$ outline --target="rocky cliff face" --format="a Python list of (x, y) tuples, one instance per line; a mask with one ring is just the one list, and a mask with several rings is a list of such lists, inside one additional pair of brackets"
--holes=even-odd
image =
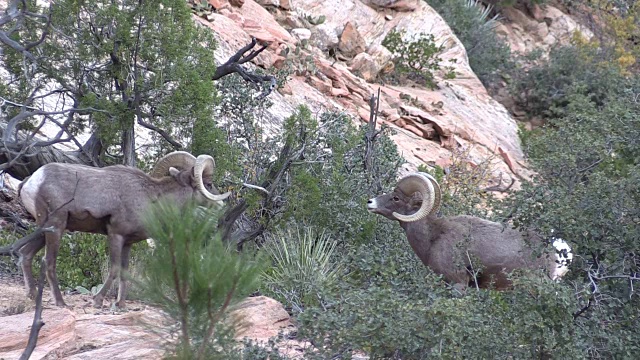
[[(470, 68), (465, 49), (442, 18), (423, 0), (250, 0), (240, 1), (210, 0), (211, 13), (195, 19), (214, 31), (220, 43), (215, 57), (222, 62), (253, 37), (271, 44), (255, 63), (266, 69), (281, 68), (286, 61), (281, 55), (285, 48), (304, 47), (299, 58), (312, 58), (312, 65), (302, 64), (311, 70), (293, 76), (284, 88), (271, 95), (275, 105), (269, 110), (275, 127), (300, 104), (306, 104), (314, 110), (333, 109), (347, 112), (365, 123), (369, 119), (368, 98), (381, 89), (380, 120), (395, 131), (394, 139), (407, 162), (404, 170), (413, 170), (421, 164), (448, 166), (453, 151), (467, 149), (472, 166), (493, 157), (493, 185), (507, 184), (529, 176), (517, 134), (517, 124), (505, 107), (492, 98)], [(435, 74), (439, 87), (434, 90), (413, 86), (393, 86), (376, 82), (379, 74), (392, 71), (391, 54), (380, 42), (393, 29), (406, 31), (405, 37), (409, 38), (422, 33), (432, 33), (445, 50), (440, 55), (443, 65), (453, 66), (457, 75), (455, 79), (447, 80), (442, 72)], [(515, 51), (525, 53), (537, 47), (547, 51), (552, 45), (568, 42), (574, 30), (582, 31), (589, 38), (590, 32), (554, 6), (536, 7), (529, 9), (505, 9), (497, 31), (505, 37)]]
[[(422, 0), (338, 0), (334, 1), (306, 0), (285, 1), (281, 0), (245, 0), (240, 7), (224, 0), (209, 0), (214, 12), (195, 19), (214, 30), (219, 41), (216, 57), (221, 61), (227, 58), (254, 36), (260, 40), (272, 42), (267, 52), (261, 55), (256, 63), (266, 69), (283, 66), (284, 62), (281, 51), (287, 47), (291, 49), (308, 43), (303, 53), (312, 57), (314, 70), (291, 78), (284, 88), (271, 96), (276, 104), (271, 110), (274, 125), (290, 114), (297, 105), (306, 104), (314, 110), (333, 109), (346, 112), (365, 122), (369, 119), (368, 99), (381, 88), (380, 122), (389, 126), (395, 131), (394, 139), (407, 162), (405, 169), (412, 170), (421, 164), (446, 166), (450, 162), (452, 150), (469, 148), (470, 161), (476, 164), (495, 156), (493, 163), (494, 178), (508, 184), (511, 178), (527, 177), (515, 122), (504, 107), (490, 96), (470, 68), (465, 49), (442, 18)], [(433, 33), (438, 44), (444, 44), (444, 50), (440, 55), (444, 66), (453, 66), (457, 75), (455, 79), (446, 80), (443, 73), (435, 73), (439, 88), (433, 90), (417, 87), (387, 85), (374, 82), (378, 74), (392, 68), (391, 55), (380, 43), (392, 29), (405, 31), (406, 38), (423, 33)]]

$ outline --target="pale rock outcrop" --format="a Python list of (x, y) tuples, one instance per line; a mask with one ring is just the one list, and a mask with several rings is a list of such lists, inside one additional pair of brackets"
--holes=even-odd
[[(325, 110), (345, 111), (364, 121), (369, 119), (368, 99), (380, 88), (382, 92), (379, 122), (389, 126), (395, 133), (392, 137), (407, 162), (404, 171), (411, 170), (422, 164), (448, 166), (453, 150), (468, 147), (472, 163), (479, 163), (493, 156), (494, 179), (508, 185), (511, 179), (527, 178), (530, 174), (524, 165), (515, 122), (503, 106), (491, 98), (470, 68), (465, 49), (442, 18), (423, 1), (418, 1), (415, 10), (401, 12), (388, 8), (380, 11), (358, 0), (338, 0), (329, 2), (320, 0), (295, 0), (290, 12), (280, 12), (276, 14), (282, 25), (277, 22), (272, 15), (252, 0), (246, 0), (242, 9), (233, 8), (228, 12), (213, 15), (213, 20), (197, 19), (213, 30), (219, 43), (215, 56), (219, 62), (224, 61), (254, 36), (271, 44), (267, 50), (257, 58), (254, 64), (267, 69), (274, 65), (281, 66), (284, 60), (278, 55), (282, 47), (294, 48), (298, 39), (285, 29), (296, 19), (325, 17), (324, 23), (306, 26), (311, 30), (310, 47), (303, 51), (303, 56), (313, 55), (315, 70), (302, 76), (292, 76), (283, 89), (269, 95), (274, 105), (268, 111), (269, 118), (266, 122), (270, 129), (277, 132), (283, 119), (290, 115), (299, 104), (305, 104), (315, 112)], [(438, 44), (444, 44), (441, 66), (453, 66), (457, 75), (454, 80), (444, 80), (444, 71), (434, 73), (440, 87), (433, 91), (409, 86), (395, 86), (376, 84), (378, 73), (393, 69), (388, 50), (380, 44), (391, 29), (404, 30), (407, 40), (426, 32), (433, 34)], [(357, 45), (348, 64), (328, 57), (327, 50), (339, 45), (345, 29), (358, 35)]]
[(261, 5), (264, 6), (271, 6), (280, 8), (286, 10), (290, 10), (291, 8), (291, 0), (257, 0), (256, 2)]
[(563, 12), (559, 9), (549, 4), (541, 5), (533, 4), (527, 9), (521, 9), (514, 7), (509, 7), (501, 10), (501, 15), (504, 19), (496, 28), (496, 33), (506, 39), (513, 51), (524, 54), (528, 53), (535, 49), (542, 50), (547, 53), (553, 45), (567, 45), (576, 30), (586, 39), (591, 39), (594, 35), (588, 28), (582, 25), (571, 16)]
[[(162, 358), (163, 346), (167, 344), (168, 332), (153, 333), (147, 326), (158, 329), (166, 329), (167, 323), (166, 318), (158, 310), (133, 302), (131, 311), (113, 314), (108, 311), (100, 311), (90, 306), (91, 297), (87, 295), (73, 295), (68, 302), (69, 308), (59, 308), (49, 304), (50, 297), (48, 290), (44, 290), (42, 318), (45, 324), (40, 330), (37, 345), (30, 359), (70, 359), (77, 360), (114, 359), (125, 360)], [(16, 315), (0, 316), (0, 359), (18, 359), (26, 346), (34, 315), (33, 302), (24, 298), (23, 284), (1, 281), (0, 286), (3, 290), (0, 299), (0, 314), (6, 313), (8, 305), (20, 301), (26, 304), (27, 311)]]
[(418, 5), (421, 0), (362, 0), (363, 3), (377, 9), (390, 9), (402, 12), (415, 11), (418, 7)]
[(291, 30), (291, 34), (297, 38), (299, 40), (309, 40), (311, 37), (311, 32), (309, 29), (303, 28), (297, 28)]
[(328, 51), (329, 49), (333, 49), (337, 48), (340, 40), (338, 32), (336, 28), (331, 25), (323, 23), (315, 26), (311, 28), (312, 35), (310, 40), (312, 45), (318, 48), (323, 51)]
[(369, 54), (364, 52), (355, 56), (350, 63), (349, 70), (353, 73), (361, 77), (368, 82), (375, 80), (380, 70), (380, 68), (376, 63), (375, 59)]
[[(165, 351), (176, 339), (170, 332), (177, 324), (159, 310), (135, 301), (130, 302), (128, 311), (118, 312), (94, 309), (91, 305), (91, 295), (67, 295), (69, 308), (59, 308), (49, 304), (49, 291), (45, 290), (43, 300), (44, 309), (42, 315), (45, 324), (40, 331), (36, 347), (31, 360), (49, 359), (88, 360), (107, 359), (130, 360), (149, 360), (162, 358)], [(0, 286), (3, 290), (0, 296), (0, 359), (18, 359), (26, 346), (34, 314), (32, 301), (25, 299), (22, 284), (14, 281), (5, 281), (0, 278)], [(243, 337), (266, 345), (270, 337), (277, 336), (280, 331), (291, 332), (296, 330), (288, 314), (280, 303), (268, 297), (261, 296), (248, 298), (236, 306), (230, 315), (230, 319), (237, 321), (244, 326), (235, 334), (239, 345)], [(302, 358), (302, 350), (311, 345), (293, 340), (287, 340), (277, 343), (277, 350), (294, 358)], [(4, 315), (16, 301), (20, 301), (27, 307), (26, 311), (15, 315)]]

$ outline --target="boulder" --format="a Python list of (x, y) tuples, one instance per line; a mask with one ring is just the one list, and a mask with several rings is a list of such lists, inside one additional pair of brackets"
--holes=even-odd
[(323, 51), (326, 51), (337, 47), (340, 41), (338, 35), (338, 31), (331, 25), (323, 23), (313, 27), (311, 30), (311, 44), (316, 47)]
[(366, 49), (366, 44), (363, 37), (358, 31), (352, 22), (348, 22), (345, 26), (340, 37), (338, 48), (345, 56), (349, 57), (353, 57), (360, 53), (364, 52)]
[(366, 81), (370, 82), (376, 79), (377, 76), (381, 69), (378, 65), (375, 60), (372, 56), (368, 54), (363, 52), (355, 56), (351, 62), (349, 68), (351, 72), (360, 76)]
[(311, 31), (309, 29), (303, 28), (297, 28), (291, 30), (291, 34), (299, 40), (301, 41), (310, 39), (311, 35)]

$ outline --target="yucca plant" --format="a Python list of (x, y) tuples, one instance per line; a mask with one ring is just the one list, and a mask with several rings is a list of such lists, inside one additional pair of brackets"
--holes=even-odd
[(488, 17), (493, 9), (493, 5), (489, 4), (484, 7), (484, 4), (479, 0), (467, 0), (466, 6), (469, 8), (474, 8), (478, 10), (477, 18), (482, 25), (480, 26), (492, 29), (499, 25), (498, 20), (500, 15), (496, 14), (491, 18)]
[(262, 275), (265, 291), (290, 307), (295, 312), (302, 312), (306, 305), (317, 304), (323, 300), (317, 291), (331, 286), (337, 278), (341, 268), (332, 257), (334, 252), (336, 243), (329, 234), (323, 231), (318, 232), (309, 226), (302, 229), (296, 225), (295, 227), (278, 231), (268, 237), (264, 249), (271, 259), (272, 265)]

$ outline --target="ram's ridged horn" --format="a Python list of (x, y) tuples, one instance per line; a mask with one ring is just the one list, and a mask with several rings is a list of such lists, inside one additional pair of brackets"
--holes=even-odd
[(210, 192), (205, 188), (203, 180), (203, 175), (206, 173), (207, 176), (212, 176), (215, 168), (215, 163), (213, 157), (203, 154), (197, 157), (194, 168), (194, 177), (198, 189), (202, 194), (203, 196), (212, 201), (220, 202), (228, 197), (232, 193), (229, 192), (219, 195), (214, 194)]
[(180, 170), (186, 170), (194, 166), (196, 162), (196, 158), (191, 154), (187, 152), (183, 151), (175, 151), (164, 156), (157, 162), (152, 170), (149, 175), (154, 178), (160, 178), (169, 175), (169, 168), (174, 167)]
[(434, 203), (433, 207), (428, 215), (431, 215), (437, 213), (441, 205), (441, 198), (442, 196), (440, 187), (436, 179), (431, 175), (427, 173), (421, 172), (419, 173), (427, 177), (432, 183), (435, 191), (434, 192)]
[(406, 195), (411, 196), (418, 191), (422, 196), (422, 204), (420, 208), (417, 212), (411, 215), (403, 215), (396, 212), (393, 212), (394, 217), (399, 220), (405, 222), (412, 222), (420, 220), (429, 215), (434, 207), (435, 201), (435, 191), (432, 181), (421, 173), (412, 173), (399, 180), (397, 187)]

